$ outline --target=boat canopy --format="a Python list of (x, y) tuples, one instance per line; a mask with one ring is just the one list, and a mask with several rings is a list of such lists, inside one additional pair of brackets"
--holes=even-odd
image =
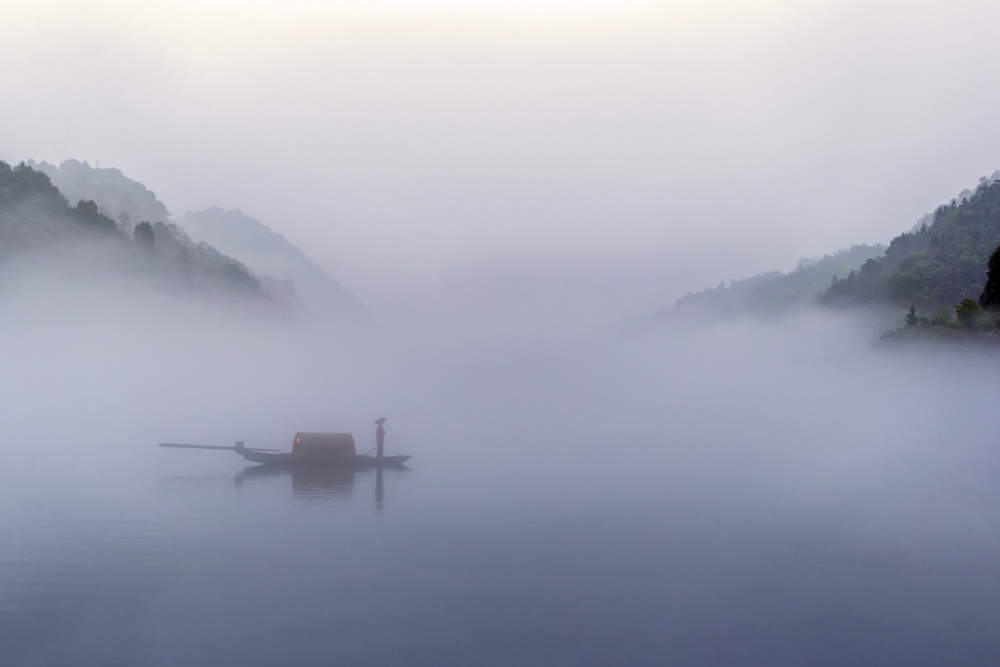
[(313, 433), (299, 432), (294, 436), (292, 451), (299, 454), (304, 458), (329, 460), (330, 459), (353, 459), (356, 455), (355, 442), (351, 433)]

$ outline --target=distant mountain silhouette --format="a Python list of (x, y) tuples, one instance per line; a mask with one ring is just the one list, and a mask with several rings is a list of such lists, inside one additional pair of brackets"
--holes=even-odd
[[(244, 296), (264, 302), (279, 303), (265, 295), (258, 280), (238, 261), (219, 252), (207, 244), (194, 244), (180, 228), (167, 222), (143, 223), (137, 226), (134, 234), (124, 231), (91, 199), (82, 199), (73, 207), (45, 173), (22, 162), (14, 167), (0, 161), (0, 261), (17, 260), (26, 268), (49, 266), (46, 262), (55, 257), (66, 270), (79, 274), (118, 276), (135, 284), (145, 282), (197, 294), (211, 293)], [(108, 197), (110, 189), (106, 188), (101, 191)], [(147, 200), (146, 208), (156, 208)]]
[(69, 201), (92, 200), (97, 204), (99, 212), (115, 221), (123, 231), (131, 234), (135, 226), (143, 221), (153, 223), (170, 221), (170, 214), (165, 205), (156, 198), (155, 194), (140, 183), (128, 178), (117, 169), (91, 167), (88, 163), (70, 159), (56, 167), (44, 161), (40, 163), (28, 162), (27, 164), (48, 175), (52, 182)]
[[(672, 311), (662, 311), (654, 319), (685, 317), (698, 319), (760, 314), (777, 314), (805, 304), (842, 308), (871, 308), (900, 315), (909, 308), (905, 328), (886, 335), (891, 339), (960, 338), (983, 334), (1000, 335), (1000, 309), (993, 303), (983, 303), (990, 259), (1000, 250), (1000, 169), (991, 176), (981, 178), (976, 190), (964, 190), (958, 197), (918, 220), (912, 229), (895, 237), (888, 246), (856, 246), (819, 260), (801, 261), (798, 268), (790, 273), (772, 272), (686, 295), (677, 301)], [(987, 307), (987, 316), (976, 311), (976, 301)], [(959, 327), (954, 331), (943, 332), (945, 326)]]
[(675, 316), (690, 319), (715, 319), (756, 315), (779, 315), (813, 305), (837, 275), (846, 275), (869, 259), (880, 255), (886, 248), (881, 245), (858, 245), (821, 258), (800, 259), (797, 268), (787, 274), (780, 271), (774, 271), (743, 279), (722, 283), (716, 288), (688, 294), (676, 301), (673, 312), (665, 311), (663, 316)]
[(321, 316), (338, 320), (367, 319), (369, 315), (366, 309), (299, 249), (261, 223), (237, 211), (223, 211), (217, 208), (187, 214), (172, 222), (169, 210), (146, 185), (126, 177), (119, 169), (91, 167), (86, 161), (66, 160), (57, 167), (46, 162), (27, 162), (26, 167), (36, 174), (44, 174), (55, 188), (70, 201), (90, 201), (103, 222), (117, 227), (124, 237), (131, 237), (142, 222), (148, 222), (155, 237), (154, 245), (161, 258), (176, 263), (186, 275), (220, 281), (224, 284), (250, 286), (285, 302)]
[(368, 312), (354, 297), (313, 262), (295, 245), (257, 220), (237, 210), (226, 211), (216, 207), (196, 212), (187, 212), (175, 220), (194, 240), (208, 243), (223, 252), (239, 258), (262, 278), (266, 289), (288, 300), (296, 296), (306, 308), (320, 316), (338, 319), (349, 318), (369, 318)]

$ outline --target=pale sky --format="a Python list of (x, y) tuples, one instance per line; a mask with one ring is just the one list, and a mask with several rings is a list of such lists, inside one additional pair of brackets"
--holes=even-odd
[(625, 315), (649, 313), (692, 290), (776, 268), (790, 270), (798, 258), (835, 251), (856, 242), (886, 242), (925, 213), (1000, 167), (1000, 91), (991, 72), (1000, 58), (1000, 5), (987, 2), (477, 2), (154, 2), (0, 0), (0, 159), (83, 160), (117, 168), (152, 188), (174, 214), (215, 205), (242, 210), (290, 238), (365, 302), (384, 308), (432, 285), (512, 280), (566, 282), (611, 295)]

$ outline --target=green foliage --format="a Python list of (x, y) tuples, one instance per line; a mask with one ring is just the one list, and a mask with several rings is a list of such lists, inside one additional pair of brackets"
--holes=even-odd
[(973, 299), (982, 292), (987, 276), (987, 265), (990, 254), (1000, 243), (1000, 181), (984, 180), (974, 194), (936, 209), (932, 224), (898, 236), (891, 242), (884, 256), (865, 264), (859, 271), (833, 283), (819, 299), (822, 304), (832, 306), (852, 306), (868, 304), (914, 305), (917, 311), (932, 312), (942, 308), (948, 308), (964, 299)]
[(33, 169), (22, 162), (12, 168), (7, 163), (0, 161), (0, 209), (10, 209), (17, 205), (29, 202), (36, 207), (50, 210), (61, 211), (67, 209), (67, 201), (46, 175)]
[(948, 326), (950, 322), (948, 311), (943, 307), (937, 311), (928, 319), (931, 326)]
[(881, 278), (884, 271), (884, 265), (875, 258), (870, 258), (856, 270), (851, 270), (843, 280), (834, 279), (831, 285), (820, 297), (820, 303), (824, 305), (840, 305), (844, 302), (849, 301), (854, 295), (858, 295), (865, 302), (877, 301), (883, 298), (885, 290), (884, 282)]
[(997, 326), (999, 322), (974, 299), (966, 298), (954, 307), (955, 321), (950, 323), (947, 310), (942, 309), (936, 312), (933, 317), (918, 316), (913, 305), (905, 319), (905, 326), (886, 332), (875, 344), (876, 348), (887, 347), (896, 347), (913, 344), (942, 343), (988, 344), (992, 346), (1000, 344), (1000, 331)]
[(975, 328), (979, 322), (983, 321), (984, 310), (975, 299), (965, 298), (954, 308), (957, 322), (960, 326), (967, 328)]

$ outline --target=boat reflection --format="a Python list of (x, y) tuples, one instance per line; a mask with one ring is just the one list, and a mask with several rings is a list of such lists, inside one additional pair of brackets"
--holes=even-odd
[(260, 465), (247, 468), (235, 476), (235, 482), (238, 489), (248, 482), (253, 483), (254, 480), (265, 480), (272, 481), (284, 478), (290, 479), (294, 498), (309, 500), (321, 499), (330, 500), (349, 500), (353, 493), (356, 471), (352, 468), (318, 468), (282, 469), (264, 465)]
[[(271, 483), (287, 477), (291, 483), (293, 496), (297, 499), (308, 500), (330, 500), (346, 502), (352, 498), (355, 482), (358, 478), (369, 479), (374, 473), (375, 479), (375, 488), (374, 493), (375, 507), (380, 514), (383, 509), (384, 489), (384, 472), (381, 468), (361, 470), (350, 468), (303, 468), (283, 469), (265, 465), (248, 467), (235, 475), (234, 480), (237, 489), (241, 489), (247, 484), (266, 481)], [(396, 474), (409, 469), (404, 467), (390, 472)]]

